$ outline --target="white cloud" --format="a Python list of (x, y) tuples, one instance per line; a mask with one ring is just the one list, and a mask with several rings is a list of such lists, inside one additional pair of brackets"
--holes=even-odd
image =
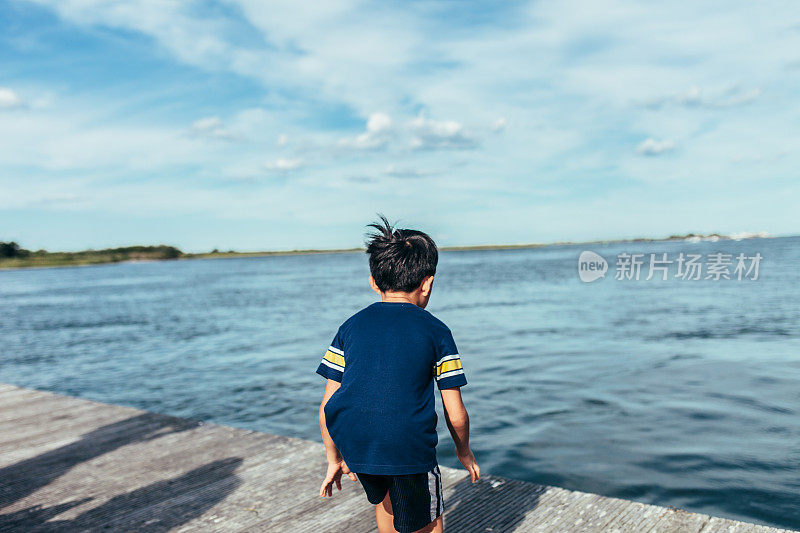
[(436, 121), (421, 115), (410, 122), (410, 129), (412, 133), (410, 144), (411, 148), (423, 150), (434, 149), (461, 149), (474, 148), (477, 144), (474, 138), (467, 132), (462, 124), (453, 120)]
[[(473, 148), (477, 146), (477, 141), (466, 129), (461, 123), (453, 120), (432, 120), (422, 114), (402, 125), (396, 126), (388, 114), (381, 112), (371, 113), (368, 119), (365, 132), (353, 137), (340, 139), (338, 145), (342, 147), (361, 150), (376, 150), (386, 148), (390, 142), (397, 141), (414, 150), (462, 149)], [(504, 128), (504, 122), (499, 125)]]
[[(598, 101), (609, 100), (640, 101), (645, 87), (701, 83), (722, 73), (742, 79), (756, 78), (775, 64), (796, 60), (791, 42), (786, 42), (785, 21), (774, 15), (782, 10), (761, 5), (735, 6), (720, 15), (688, 1), (673, 9), (650, 5), (634, 5), (614, 0), (599, 2), (567, 0), (549, 5), (534, 2), (514, 9), (515, 25), (497, 28), (488, 23), (468, 35), (447, 30), (458, 29), (458, 21), (441, 16), (446, 10), (419, 8), (374, 10), (354, 0), (330, 2), (231, 0), (243, 18), (210, 15), (192, 3), (135, 0), (111, 2), (103, 0), (36, 0), (78, 24), (117, 27), (148, 34), (181, 61), (210, 70), (227, 70), (273, 85), (305, 89), (325, 98), (345, 102), (360, 112), (380, 108), (393, 112), (402, 97), (429, 107), (441, 115), (469, 105), (472, 112), (494, 114), (484, 105), (487, 100), (503, 101), (503, 87), (512, 88), (510, 107), (525, 110), (526, 84), (542, 82), (556, 92)], [(430, 70), (411, 71), (409, 65), (430, 63), (432, 55), (454, 65), (444, 76), (430, 76)], [(241, 22), (261, 33), (266, 43), (237, 38)], [(581, 61), (580, 53), (593, 55), (596, 61)], [(715, 30), (710, 35), (706, 21), (713, 17)], [(587, 54), (586, 38), (593, 44)]]
[(0, 109), (7, 109), (14, 108), (22, 106), (23, 101), (16, 92), (9, 88), (0, 87)]
[(279, 172), (289, 172), (294, 171), (304, 166), (304, 161), (300, 158), (279, 158), (264, 165), (267, 170)]
[[(170, 175), (175, 165), (195, 164), (204, 166), (215, 155), (203, 138), (186, 134), (185, 126), (173, 126), (155, 123), (121, 124), (107, 121), (106, 117), (116, 111), (117, 106), (109, 106), (102, 100), (92, 99), (84, 102), (71, 100), (60, 106), (44, 110), (26, 106), (24, 113), (9, 113), (0, 120), (0, 182), (4, 177), (25, 181), (26, 172), (21, 172), (20, 168), (29, 168), (31, 177), (37, 170), (51, 177), (71, 175), (76, 172), (93, 177), (94, 171), (112, 181), (116, 177), (131, 173), (138, 179), (143, 175), (142, 171)], [(40, 187), (32, 176), (29, 185), (34, 188)]]
[(196, 120), (192, 125), (192, 130), (196, 133), (214, 138), (223, 139), (231, 139), (234, 137), (229, 130), (224, 127), (224, 124), (221, 118), (217, 116), (210, 116)]
[(344, 147), (362, 150), (373, 150), (382, 148), (386, 146), (391, 136), (393, 123), (390, 117), (385, 113), (379, 112), (371, 113), (368, 119), (365, 132), (354, 137), (340, 139), (339, 146)]
[(278, 137), (277, 141), (277, 145), (280, 146), (285, 146), (288, 142), (288, 136), (285, 134), (280, 134)]
[(388, 131), (392, 126), (392, 120), (387, 114), (378, 112), (370, 115), (367, 124), (367, 131), (376, 134)]
[(676, 146), (675, 142), (671, 140), (659, 140), (652, 138), (648, 138), (637, 146), (636, 150), (640, 155), (654, 156), (674, 150)]
[(195, 130), (202, 131), (208, 131), (216, 129), (222, 127), (223, 123), (221, 119), (217, 116), (213, 116), (209, 117), (205, 117), (197, 120), (191, 125)]
[(507, 122), (506, 118), (502, 117), (500, 117), (495, 120), (492, 124), (491, 128), (493, 132), (499, 132), (503, 131), (506, 127), (507, 126)]

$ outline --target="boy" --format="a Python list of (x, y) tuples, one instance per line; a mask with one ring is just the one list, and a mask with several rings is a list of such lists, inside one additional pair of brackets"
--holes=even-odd
[(367, 241), (370, 271), (369, 283), (382, 299), (358, 312), (342, 324), (316, 372), (328, 379), (319, 412), (320, 426), (328, 460), (328, 469), (320, 490), (320, 496), (332, 496), (333, 483), (340, 491), (342, 474), (361, 482), (369, 501), (376, 506), (378, 532), (443, 532), (442, 482), (434, 451), (437, 443), (434, 380), (441, 392), (447, 426), (454, 441), (458, 458), (470, 474), (473, 483), (479, 479), (480, 470), (469, 447), (469, 418), (461, 398), (460, 387), (467, 383), (453, 337), (446, 325), (424, 310), (430, 297), (438, 256), (436, 245), (426, 233), (407, 229), (393, 229), (386, 218), (381, 215), (381, 222), (368, 226), (377, 230)]

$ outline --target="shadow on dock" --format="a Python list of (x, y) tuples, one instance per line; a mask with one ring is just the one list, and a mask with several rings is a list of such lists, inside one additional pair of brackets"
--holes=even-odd
[(209, 463), (175, 478), (157, 482), (125, 494), (118, 495), (98, 506), (90, 509), (69, 520), (46, 521), (72, 508), (85, 503), (92, 498), (80, 499), (47, 508), (37, 506), (6, 515), (0, 515), (0, 531), (36, 531), (59, 532), (108, 530), (113, 531), (133, 531), (149, 533), (168, 531), (200, 516), (223, 499), (241, 485), (241, 481), (234, 472), (242, 462), (242, 458), (232, 457)]
[(528, 513), (537, 506), (540, 495), (545, 491), (544, 487), (518, 481), (498, 478), (491, 476), (484, 476), (474, 485), (468, 477), (460, 481), (452, 488), (452, 492), (445, 500), (446, 513), (445, 520), (447, 533), (470, 533), (490, 531), (493, 533), (514, 531)]
[(84, 435), (77, 441), (31, 458), (0, 469), (0, 510), (25, 497), (62, 476), (78, 464), (88, 461), (126, 445), (148, 441), (169, 434), (197, 427), (200, 423), (169, 416), (145, 413), (98, 428)]
[[(243, 459), (234, 457), (212, 462), (173, 479), (157, 482), (129, 493), (116, 496), (99, 506), (83, 513), (72, 520), (46, 523), (47, 531), (65, 531), (77, 529), (93, 529), (123, 516), (135, 515), (137, 511), (193, 490), (198, 492), (197, 497), (185, 498), (162, 509), (154, 508), (142, 522), (152, 523), (152, 528), (137, 523), (136, 529), (142, 531), (161, 531), (181, 524), (196, 517), (224, 498), (241, 483), (233, 473)], [(168, 416), (146, 413), (104, 426), (85, 434), (77, 441), (0, 469), (0, 509), (6, 508), (53, 482), (79, 464), (96, 458), (126, 445), (151, 441), (166, 435), (197, 427), (200, 423)], [(82, 498), (45, 508), (39, 506), (0, 515), (0, 531), (29, 531), (71, 508), (84, 504), (93, 498)], [(201, 488), (214, 484), (214, 494), (206, 494)]]

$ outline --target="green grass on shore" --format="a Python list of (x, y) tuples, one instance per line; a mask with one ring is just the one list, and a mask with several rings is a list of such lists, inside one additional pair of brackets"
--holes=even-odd
[(303, 249), (283, 251), (270, 251), (238, 252), (234, 251), (222, 252), (196, 253), (187, 253), (180, 256), (183, 259), (229, 258), (238, 257), (257, 257), (270, 256), (293, 255), (323, 254), (332, 253), (364, 252), (364, 248), (350, 248), (346, 249)]

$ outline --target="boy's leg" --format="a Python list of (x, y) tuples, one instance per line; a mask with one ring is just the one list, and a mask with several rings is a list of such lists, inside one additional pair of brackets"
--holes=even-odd
[[(388, 492), (382, 503), (376, 505), (376, 520), (379, 533), (396, 533), (393, 523), (393, 513)], [(441, 514), (437, 519), (415, 533), (443, 533), (443, 517)]]
[(376, 505), (376, 520), (379, 533), (396, 533), (393, 523), (393, 513), (388, 490), (382, 502)]
[[(392, 509), (392, 501), (389, 495), (391, 491), (387, 491), (382, 502), (375, 506), (375, 520), (378, 525), (378, 533), (398, 533), (394, 526), (394, 513)], [(435, 520), (426, 526), (413, 533), (444, 533), (444, 515), (440, 514)]]
[[(396, 533), (393, 523), (393, 515), (391, 503), (388, 492), (382, 503), (376, 505), (376, 520), (379, 533)], [(437, 519), (415, 533), (443, 533), (443, 517), (441, 514)]]

